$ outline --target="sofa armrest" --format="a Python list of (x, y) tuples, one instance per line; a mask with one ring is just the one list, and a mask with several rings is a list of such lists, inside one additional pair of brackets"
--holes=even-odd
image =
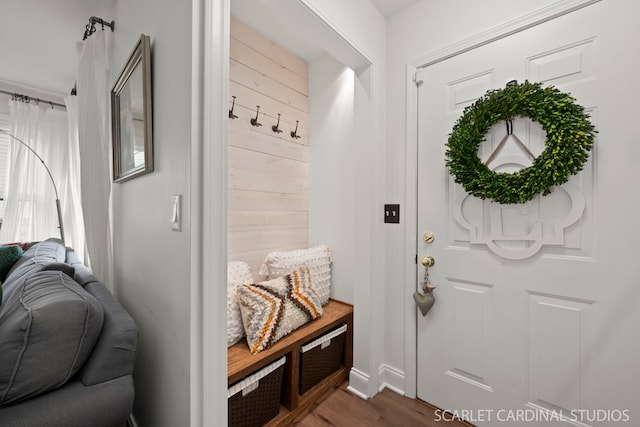
[(98, 280), (84, 264), (80, 260), (78, 256), (73, 249), (67, 248), (66, 256), (66, 260), (65, 262), (74, 268), (74, 280), (78, 283), (83, 287), (86, 287), (87, 283), (98, 282)]
[(123, 376), (132, 374), (135, 362), (137, 343), (137, 327), (131, 317), (101, 282), (92, 282), (85, 285), (85, 289), (102, 303), (104, 310), (104, 322), (101, 334), (92, 353), (79, 374), (80, 381), (86, 386), (90, 386)]

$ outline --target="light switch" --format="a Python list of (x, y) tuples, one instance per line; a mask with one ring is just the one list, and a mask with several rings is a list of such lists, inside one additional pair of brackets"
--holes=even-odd
[(181, 231), (181, 195), (173, 195), (171, 198), (171, 229), (174, 231)]
[(387, 223), (398, 223), (400, 222), (400, 218), (399, 214), (400, 206), (399, 204), (385, 204), (384, 207), (385, 211), (384, 222)]

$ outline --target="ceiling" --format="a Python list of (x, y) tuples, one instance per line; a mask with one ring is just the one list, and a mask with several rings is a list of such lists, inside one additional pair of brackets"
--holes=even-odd
[[(15, 91), (31, 95), (29, 88), (34, 88), (38, 94), (49, 94), (53, 97), (61, 97), (69, 93), (75, 82), (76, 43), (82, 40), (83, 33), (90, 17), (95, 16), (110, 20), (115, 0), (3, 0), (0, 15), (0, 56), (2, 59), (0, 67), (0, 89)], [(370, 0), (386, 18), (421, 0)], [(232, 9), (242, 9), (246, 15), (260, 16), (256, 9), (260, 2), (253, 0), (231, 0)], [(294, 51), (305, 51), (310, 55), (316, 54), (307, 46), (293, 47)], [(296, 38), (276, 34), (275, 38), (282, 37), (294, 43)]]

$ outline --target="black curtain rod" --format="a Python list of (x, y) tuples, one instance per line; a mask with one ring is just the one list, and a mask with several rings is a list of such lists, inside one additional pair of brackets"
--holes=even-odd
[(66, 109), (66, 106), (63, 104), (34, 97), (32, 97), (25, 95), (19, 93), (6, 91), (4, 90), (0, 90), (0, 93), (12, 96), (12, 97), (16, 97), (23, 101), (28, 102), (32, 100), (36, 102), (37, 103), (43, 102), (43, 103), (51, 105), (51, 107), (56, 106)]
[(114, 29), (114, 21), (109, 22), (97, 17), (93, 16), (89, 18), (89, 24), (86, 25), (83, 40), (86, 40), (90, 36), (96, 31), (95, 25), (97, 24), (101, 25), (103, 30), (105, 26), (109, 27), (113, 33)]

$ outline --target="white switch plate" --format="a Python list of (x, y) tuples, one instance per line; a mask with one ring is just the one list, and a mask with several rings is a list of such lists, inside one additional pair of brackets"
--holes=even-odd
[(171, 198), (171, 229), (174, 231), (181, 231), (181, 195), (173, 195)]

